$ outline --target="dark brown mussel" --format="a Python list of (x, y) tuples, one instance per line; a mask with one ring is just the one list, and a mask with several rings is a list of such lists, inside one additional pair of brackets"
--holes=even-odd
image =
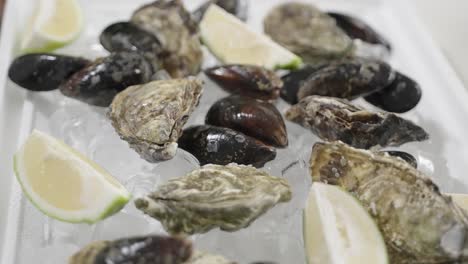
[(200, 22), (202, 19), (206, 11), (211, 4), (215, 4), (222, 8), (228, 12), (236, 16), (240, 19), (244, 21), (247, 19), (248, 3), (246, 0), (209, 0), (196, 9), (192, 14), (195, 21)]
[(146, 53), (152, 53), (154, 57), (161, 52), (161, 44), (155, 35), (130, 22), (118, 22), (107, 27), (100, 35), (100, 42), (105, 49), (111, 52), (126, 51), (136, 51)]
[(365, 97), (365, 100), (374, 105), (386, 111), (399, 113), (403, 113), (408, 111), (414, 108), (419, 102), (422, 96), (422, 92), (421, 88), (418, 83), (403, 74), (396, 72), (396, 76), (393, 82), (387, 87), (369, 95)]
[(383, 61), (371, 59), (359, 58), (352, 58), (337, 63), (333, 63), (317, 71), (305, 81), (302, 83), (297, 95), (299, 100), (311, 95), (319, 95), (339, 98), (354, 99), (358, 97), (367, 95), (380, 90), (388, 86), (394, 80), (395, 76), (394, 72), (391, 66)]
[(144, 83), (150, 81), (154, 71), (150, 62), (142, 55), (136, 52), (115, 52), (106, 57), (97, 59), (94, 62), (73, 75), (64, 83), (60, 87), (61, 92), (65, 95), (96, 106), (108, 106), (117, 93), (132, 85)]
[(218, 66), (205, 70), (205, 74), (223, 88), (229, 92), (267, 101), (274, 101), (279, 97), (279, 93), (283, 83), (274, 71), (269, 70), (259, 66), (231, 64), (232, 65), (226, 65)]
[(291, 104), (296, 104), (298, 101), (297, 94), (299, 89), (303, 82), (307, 79), (314, 73), (320, 69), (328, 65), (324, 64), (320, 64), (318, 65), (307, 65), (299, 70), (295, 70), (291, 71), (287, 74), (282, 77), (283, 85), (280, 91), (281, 98)]
[(385, 47), (389, 51), (391, 51), (391, 44), (386, 39), (367, 24), (363, 21), (357, 18), (347, 15), (339, 13), (333, 12), (328, 12), (327, 14), (335, 19), (337, 24), (350, 38), (355, 39), (359, 39), (363, 41), (368, 43), (381, 45)]
[(230, 163), (234, 163), (248, 165), (252, 165), (256, 167), (263, 167), (266, 162), (273, 160), (276, 156), (276, 150), (272, 147), (266, 145), (260, 141), (235, 130), (228, 128), (206, 125), (194, 126), (184, 130), (182, 137), (178, 140), (179, 147), (189, 152), (197, 158), (201, 165), (212, 164), (226, 165)]
[(69, 264), (130, 264), (134, 263), (145, 264), (181, 264), (190, 259), (192, 255), (192, 244), (188, 241), (178, 238), (153, 235), (154, 236), (147, 236), (121, 239), (113, 241), (100, 241), (90, 244), (72, 256), (69, 261)]
[(400, 151), (383, 151), (380, 153), (385, 153), (391, 156), (400, 158), (401, 159), (405, 161), (413, 167), (416, 168), (418, 167), (416, 158), (412, 155), (406, 152)]
[(53, 54), (41, 53), (29, 54), (18, 57), (11, 63), (8, 74), (9, 78), (18, 85), (26, 89), (33, 91), (48, 91), (57, 89), (59, 85), (73, 74), (86, 66), (91, 62), (84, 58)]
[(285, 124), (280, 112), (276, 108), (275, 106), (267, 102), (263, 102), (250, 98), (237, 95), (232, 95), (216, 102), (209, 110), (206, 116), (205, 123), (211, 125), (230, 128), (260, 140), (267, 144), (279, 147), (286, 147), (288, 144), (287, 134)]

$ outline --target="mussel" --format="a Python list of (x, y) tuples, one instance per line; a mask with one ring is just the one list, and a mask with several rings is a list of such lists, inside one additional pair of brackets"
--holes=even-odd
[(247, 227), (255, 220), (278, 203), (290, 201), (292, 195), (290, 186), (285, 179), (269, 175), (268, 173), (249, 166), (230, 164), (225, 166), (209, 164), (193, 171), (182, 177), (173, 179), (166, 183), (158, 186), (156, 190), (145, 197), (136, 199), (135, 203), (136, 207), (152, 217), (160, 221), (166, 231), (172, 234), (187, 234), (204, 233), (214, 228), (232, 232)]
[(219, 6), (228, 12), (236, 16), (240, 19), (244, 21), (247, 19), (248, 3), (246, 0), (209, 0), (196, 9), (192, 14), (196, 22), (200, 22), (202, 20), (203, 16), (208, 8), (211, 4), (215, 4)]
[(384, 151), (380, 153), (382, 153), (387, 154), (391, 156), (399, 158), (405, 161), (413, 167), (416, 168), (418, 167), (416, 158), (412, 155), (406, 152), (400, 151)]
[(391, 44), (386, 39), (367, 24), (363, 21), (357, 18), (352, 16), (334, 12), (327, 12), (328, 15), (334, 18), (337, 24), (350, 38), (355, 39), (359, 39), (365, 42), (372, 44), (376, 44), (384, 46), (388, 51), (391, 51)]
[(264, 32), (274, 40), (283, 46), (301, 57), (306, 63), (313, 64), (346, 56), (352, 52), (354, 47), (352, 39), (340, 28), (336, 24), (334, 19), (314, 6), (310, 4), (294, 2), (288, 2), (273, 8), (268, 14), (264, 20)]
[(188, 118), (198, 104), (203, 89), (201, 81), (192, 77), (182, 79), (175, 79), (154, 81), (141, 85), (137, 85), (129, 87), (117, 95), (110, 106), (108, 115), (114, 127), (121, 138), (129, 143), (130, 147), (140, 154), (141, 157), (150, 162), (154, 162), (171, 159), (175, 156), (177, 148), (177, 141)]
[(260, 141), (250, 137), (240, 132), (228, 128), (206, 125), (192, 126), (184, 130), (182, 135), (178, 141), (179, 147), (193, 154), (199, 161), (201, 165), (210, 163), (224, 165), (234, 162), (239, 164), (252, 165), (256, 167), (263, 167), (266, 162), (273, 160), (276, 156), (276, 150), (272, 147), (266, 145)]
[(297, 94), (303, 82), (309, 78), (312, 74), (328, 65), (329, 64), (320, 64), (318, 65), (307, 65), (302, 68), (298, 70), (293, 70), (288, 73), (281, 78), (283, 82), (283, 86), (280, 91), (280, 95), (282, 99), (291, 104), (296, 104), (298, 101)]
[(147, 236), (121, 239), (113, 241), (103, 241), (95, 242), (87, 246), (75, 254), (70, 259), (69, 264), (131, 264), (135, 263), (142, 264), (181, 264), (190, 259), (192, 255), (192, 245), (189, 241), (178, 238), (153, 235), (154, 236)]
[(24, 88), (33, 91), (50, 91), (58, 88), (60, 84), (66, 80), (72, 75), (80, 70), (90, 63), (90, 61), (84, 58), (53, 54), (43, 53), (37, 53), (35, 54), (29, 54), (18, 57), (14, 60), (10, 66), (8, 73), (9, 78), (15, 83)]
[(204, 71), (208, 77), (229, 92), (243, 95), (267, 101), (274, 101), (279, 97), (279, 93), (283, 83), (274, 71), (269, 70), (259, 66), (231, 64), (232, 65), (224, 65), (211, 68)]
[(201, 69), (201, 65), (203, 57), (198, 31), (198, 27), (197, 22), (192, 19), (191, 15), (185, 8), (181, 0), (157, 0), (140, 8), (132, 14), (131, 22), (154, 35), (161, 43), (162, 52), (158, 58), (162, 60), (163, 68), (174, 78), (180, 78), (198, 74)]
[(322, 68), (311, 75), (307, 80), (303, 82), (297, 94), (299, 100), (310, 95), (318, 95), (349, 99), (353, 99), (360, 96), (364, 96), (384, 88), (391, 84), (395, 77), (394, 71), (391, 66), (384, 62), (379, 60), (359, 58), (355, 58), (342, 61), (338, 63), (332, 63), (326, 67)]
[(408, 111), (414, 108), (420, 101), (422, 96), (422, 92), (420, 87), (417, 82), (416, 82), (402, 73), (396, 72), (395, 78), (391, 84), (385, 88), (369, 95), (365, 97), (366, 101), (386, 111), (399, 113), (403, 113)]
[(291, 107), (286, 113), (286, 119), (300, 124), (309, 129), (315, 134), (321, 138), (328, 141), (334, 141), (338, 140), (346, 143), (354, 147), (367, 149), (376, 146), (398, 146), (411, 141), (422, 141), (430, 138), (425, 130), (412, 122), (402, 118), (394, 114), (385, 112), (374, 112), (368, 111), (361, 107), (355, 105), (344, 99), (339, 99), (330, 97), (314, 96), (310, 96), (301, 100), (298, 104)]
[(279, 147), (286, 147), (288, 144), (287, 134), (285, 124), (280, 112), (270, 103), (258, 101), (254, 99), (237, 95), (233, 95), (222, 99), (213, 104), (206, 115), (205, 123), (210, 125), (226, 127), (233, 129), (260, 140), (267, 144)]
[(104, 58), (100, 58), (74, 74), (65, 82), (60, 85), (60, 91), (65, 95), (96, 106), (108, 106), (112, 101), (115, 95), (129, 86), (149, 82), (154, 72), (152, 65), (143, 55), (135, 52), (115, 52)]

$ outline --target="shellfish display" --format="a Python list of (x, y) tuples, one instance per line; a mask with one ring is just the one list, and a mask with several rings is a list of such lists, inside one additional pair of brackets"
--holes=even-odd
[(175, 155), (177, 148), (177, 141), (181, 133), (183, 126), (194, 109), (198, 104), (203, 89), (201, 80), (191, 77), (186, 79), (177, 79), (153, 81), (146, 84), (133, 86), (129, 87), (115, 97), (110, 107), (108, 115), (115, 129), (121, 138), (129, 143), (130, 147), (140, 154), (142, 158), (150, 162), (154, 162), (171, 159)]
[(205, 123), (211, 125), (230, 128), (260, 140), (267, 144), (279, 147), (286, 147), (288, 143), (286, 128), (285, 124), (280, 112), (270, 103), (258, 101), (254, 99), (237, 95), (234, 95), (221, 99), (211, 106), (206, 116)]
[(297, 105), (292, 106), (285, 114), (286, 118), (291, 121), (302, 125), (324, 140), (332, 141), (339, 140), (357, 148), (363, 148), (367, 149), (376, 146), (398, 146), (411, 141), (422, 141), (428, 139), (429, 137), (426, 131), (412, 122), (402, 118), (394, 114), (385, 112), (374, 112), (368, 111), (361, 107), (354, 105), (347, 100), (328, 97), (316, 96), (309, 96), (300, 101)]
[(354, 195), (374, 218), (385, 239), (390, 256), (390, 263), (465, 263), (468, 259), (468, 244), (466, 238), (468, 234), (468, 218), (466, 213), (453, 202), (451, 198), (442, 194), (434, 183), (427, 177), (407, 163), (399, 159), (381, 155), (374, 155), (372, 152), (353, 148), (342, 143), (317, 143), (313, 148), (310, 164), (313, 180), (339, 186)]
[(156, 190), (144, 198), (140, 198), (135, 201), (136, 207), (152, 217), (160, 221), (166, 230), (172, 234), (185, 234), (204, 233), (218, 227), (222, 230), (231, 232), (247, 227), (256, 219), (280, 202), (288, 202), (291, 198), (291, 189), (285, 179), (272, 176), (267, 173), (250, 166), (231, 164), (225, 166), (209, 164), (197, 169), (182, 177), (173, 179), (166, 183), (158, 186)]
[(274, 101), (279, 97), (279, 93), (283, 83), (281, 79), (277, 76), (275, 72), (259, 66), (249, 65), (224, 65), (211, 68), (204, 71), (207, 76), (227, 91), (235, 94), (239, 94), (267, 101)]
[(179, 147), (194, 155), (199, 161), (201, 165), (210, 164), (210, 163), (224, 165), (231, 163), (235, 163), (248, 165), (252, 165), (256, 167), (263, 167), (266, 162), (273, 160), (276, 156), (276, 150), (272, 147), (267, 145), (260, 141), (246, 135), (242, 133), (229, 128), (206, 125), (199, 125), (190, 127), (184, 130), (182, 135), (178, 141)]

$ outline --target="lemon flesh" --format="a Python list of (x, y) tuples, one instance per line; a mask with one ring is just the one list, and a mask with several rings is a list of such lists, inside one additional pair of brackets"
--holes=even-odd
[(98, 165), (64, 143), (39, 131), (34, 131), (29, 137), (15, 156), (15, 172), (24, 192), (34, 205), (44, 213), (54, 218), (69, 222), (85, 222), (92, 223), (111, 215), (121, 209), (130, 200), (130, 194), (124, 187), (107, 172)]

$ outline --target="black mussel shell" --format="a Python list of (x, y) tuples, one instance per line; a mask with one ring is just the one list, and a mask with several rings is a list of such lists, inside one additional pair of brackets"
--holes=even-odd
[(151, 33), (130, 22), (119, 22), (113, 24), (109, 26), (101, 33), (100, 38), (100, 42), (105, 49), (111, 52), (126, 51), (136, 51), (140, 52), (151, 53), (155, 55), (155, 56), (161, 52), (161, 44), (157, 37)]
[(363, 21), (357, 18), (347, 15), (334, 12), (328, 12), (328, 15), (332, 17), (336, 20), (337, 25), (351, 38), (355, 39), (359, 39), (367, 43), (383, 45), (388, 51), (391, 51), (391, 44), (383, 36), (378, 33), (367, 24)]
[(339, 98), (354, 99), (361, 96), (365, 96), (369, 94), (380, 90), (388, 86), (394, 80), (395, 76), (393, 69), (389, 64), (379, 60), (359, 58), (354, 58), (331, 64), (317, 71), (302, 83), (297, 95), (299, 100), (311, 95), (319, 95)]
[(260, 101), (250, 98), (237, 95), (232, 95), (216, 102), (209, 110), (206, 116), (205, 123), (211, 125), (230, 128), (262, 141), (267, 144), (279, 147), (287, 147), (288, 141), (285, 123), (280, 112), (276, 108), (275, 106), (267, 102)]
[(224, 65), (215, 67), (205, 70), (205, 74), (223, 88), (229, 92), (267, 101), (274, 101), (279, 97), (279, 93), (283, 83), (274, 71), (269, 70), (259, 66), (231, 64), (232, 65)]
[(192, 14), (195, 21), (200, 22), (202, 19), (206, 11), (211, 4), (215, 4), (222, 8), (228, 12), (236, 16), (241, 20), (246, 21), (247, 17), (248, 2), (245, 0), (211, 0), (206, 2), (196, 9)]
[(42, 53), (36, 54), (29, 54), (21, 56), (15, 59), (10, 66), (8, 75), (11, 80), (18, 85), (26, 89), (33, 91), (50, 91), (58, 88), (58, 86), (73, 74), (86, 66), (90, 61), (84, 58), (61, 55)]
[(153, 74), (153, 68), (144, 56), (136, 52), (115, 52), (106, 57), (97, 59), (91, 64), (73, 75), (64, 83), (60, 87), (60, 91), (65, 95), (96, 106), (107, 106), (111, 103), (114, 96), (119, 92), (132, 85), (144, 83), (150, 81)]
[(399, 113), (403, 113), (408, 111), (414, 108), (419, 102), (422, 96), (422, 92), (421, 88), (418, 83), (403, 74), (396, 72), (396, 76), (393, 82), (387, 87), (369, 95), (365, 97), (365, 100), (374, 105), (386, 111)]
[(295, 70), (291, 71), (287, 74), (282, 77), (283, 85), (280, 91), (281, 98), (291, 104), (297, 104), (298, 102), (297, 94), (299, 89), (303, 82), (307, 79), (314, 73), (320, 69), (326, 66), (326, 64), (320, 64), (318, 65), (307, 65), (299, 70)]
[(272, 147), (266, 145), (260, 141), (250, 137), (240, 132), (228, 128), (205, 125), (200, 125), (186, 129), (178, 142), (180, 147), (195, 156), (199, 161), (201, 165), (212, 164), (226, 165), (233, 162), (239, 164), (252, 165), (258, 168), (263, 167), (266, 162), (273, 160), (276, 156), (276, 150)]
[(397, 157), (402, 159), (411, 165), (412, 167), (417, 168), (418, 164), (417, 163), (417, 159), (412, 155), (406, 152), (400, 151), (383, 151), (383, 153), (386, 153), (390, 155), (391, 156)]

